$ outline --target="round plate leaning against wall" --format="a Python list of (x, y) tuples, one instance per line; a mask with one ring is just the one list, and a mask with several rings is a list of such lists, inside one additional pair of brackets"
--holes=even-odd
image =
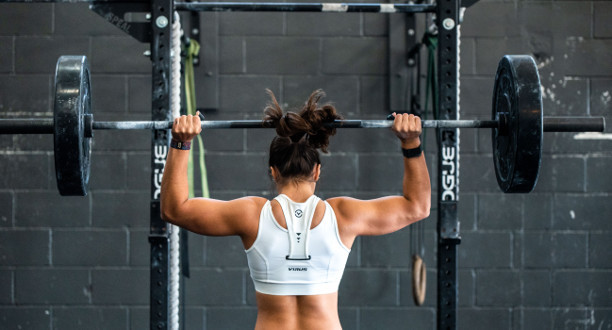
[(54, 149), (57, 185), (61, 196), (83, 196), (87, 195), (90, 169), (91, 139), (85, 135), (85, 115), (90, 113), (90, 80), (89, 65), (86, 56), (63, 56), (57, 61), (54, 89)]
[(541, 161), (543, 126), (542, 102), (539, 76), (535, 61), (530, 56), (518, 55), (506, 55), (500, 61), (497, 70), (493, 94), (493, 105), (492, 118), (500, 121), (500, 126), (492, 131), (493, 157), (497, 180), (501, 190), (507, 193), (528, 193), (534, 189), (538, 178)]

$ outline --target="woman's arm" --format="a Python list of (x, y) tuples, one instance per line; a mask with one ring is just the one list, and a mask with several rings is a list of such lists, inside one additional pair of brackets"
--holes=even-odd
[[(260, 210), (263, 205), (264, 199), (253, 197), (247, 197), (230, 201), (224, 201), (200, 198), (189, 199), (187, 171), (189, 151), (170, 148), (166, 162), (161, 187), (161, 215), (164, 220), (196, 233), (207, 235), (223, 236), (232, 235), (242, 235), (247, 231), (249, 226), (258, 222), (246, 221), (251, 217), (258, 216)], [(198, 116), (182, 116), (174, 120), (172, 131), (172, 138), (182, 143), (191, 142), (194, 137), (201, 132), (201, 123)]]
[[(403, 188), (403, 196), (392, 196), (366, 201), (342, 197), (327, 200), (336, 212), (341, 229), (341, 235), (351, 237), (362, 235), (381, 235), (396, 231), (410, 224), (429, 216), (431, 200), (431, 191), (430, 180), (424, 155), (422, 152), (418, 157), (403, 158), (404, 171), (402, 184)], [(420, 118), (413, 115), (402, 114), (396, 116), (392, 127), (393, 131), (401, 141), (402, 148), (411, 149), (421, 146), (419, 137), (422, 131)]]

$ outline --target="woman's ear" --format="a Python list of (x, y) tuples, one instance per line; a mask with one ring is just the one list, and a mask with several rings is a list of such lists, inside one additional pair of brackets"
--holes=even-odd
[(276, 170), (273, 166), (270, 166), (269, 171), (269, 173), (271, 177), (274, 182), (277, 182), (277, 174), (278, 174)]
[(321, 171), (321, 164), (317, 164), (314, 169), (314, 176), (313, 178), (316, 183), (319, 180)]

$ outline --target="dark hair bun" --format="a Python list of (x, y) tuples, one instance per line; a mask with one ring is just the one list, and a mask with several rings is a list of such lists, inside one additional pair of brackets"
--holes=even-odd
[(336, 129), (326, 125), (342, 118), (337, 112), (334, 106), (330, 104), (318, 105), (319, 100), (326, 94), (320, 89), (312, 93), (306, 103), (298, 113), (288, 112), (284, 114), (273, 93), (269, 89), (267, 92), (271, 99), (264, 111), (264, 122), (270, 122), (266, 125), (275, 127), (278, 136), (289, 138), (294, 143), (304, 142), (317, 149), (326, 152), (329, 144), (329, 137), (335, 134)]

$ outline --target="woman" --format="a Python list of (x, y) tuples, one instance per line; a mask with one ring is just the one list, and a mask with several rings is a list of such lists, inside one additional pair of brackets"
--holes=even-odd
[(190, 142), (201, 130), (199, 116), (183, 116), (175, 120), (172, 130), (172, 147), (168, 155), (162, 183), (161, 203), (162, 219), (199, 234), (217, 236), (239, 235), (245, 248), (252, 279), (255, 286), (258, 311), (255, 329), (341, 329), (337, 310), (338, 298), (338, 286), (353, 242), (358, 235), (381, 235), (396, 231), (429, 215), (431, 189), (425, 159), (420, 147), (421, 122), (419, 118), (408, 114), (396, 115), (391, 129), (400, 140), (404, 155), (403, 196), (392, 196), (371, 200), (359, 200), (347, 197), (337, 197), (323, 201), (314, 195), (321, 168), (318, 149), (326, 153), (330, 136), (335, 134), (335, 129), (324, 127), (325, 123), (340, 119), (334, 107), (328, 104), (319, 107), (318, 101), (324, 94), (320, 90), (313, 93), (299, 113), (284, 113), (270, 91), (271, 101), (265, 110), (264, 121), (272, 123), (276, 128), (277, 136), (272, 140), (269, 158), (270, 174), (280, 195), (273, 200), (251, 196), (229, 201), (188, 197), (187, 166)]

